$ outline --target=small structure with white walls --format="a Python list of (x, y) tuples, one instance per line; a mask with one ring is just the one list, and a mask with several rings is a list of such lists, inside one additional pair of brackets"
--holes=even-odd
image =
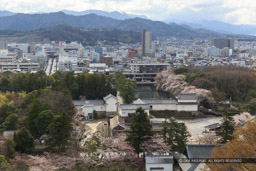
[(154, 171), (152, 170), (159, 171), (173, 171), (173, 165), (174, 163), (173, 156), (167, 155), (169, 156), (164, 156), (164, 155), (162, 156), (149, 155), (145, 156), (146, 167), (146, 171)]
[(144, 109), (144, 110), (149, 116), (149, 112), (150, 106), (147, 104), (121, 104), (119, 108), (119, 114), (123, 117), (128, 117), (130, 114), (134, 114), (136, 110), (136, 109), (140, 108)]
[(102, 116), (106, 116), (117, 113), (117, 98), (111, 94), (109, 94), (109, 95), (103, 98), (103, 100), (92, 100), (78, 101), (74, 101), (75, 106), (79, 109), (77, 110), (81, 110), (82, 115), (86, 118), (84, 119), (93, 119), (93, 115), (94, 111), (98, 114)]

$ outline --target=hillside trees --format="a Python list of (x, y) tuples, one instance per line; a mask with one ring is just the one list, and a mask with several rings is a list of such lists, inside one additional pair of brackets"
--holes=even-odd
[(35, 101), (30, 108), (27, 114), (26, 121), (26, 126), (28, 130), (29, 130), (34, 137), (40, 137), (39, 131), (40, 132), (45, 132), (45, 130), (39, 130), (37, 129), (38, 127), (36, 120), (37, 120), (40, 113), (44, 111), (49, 110), (49, 105), (45, 104), (41, 104), (39, 101)]
[(5, 149), (6, 153), (5, 151), (7, 157), (10, 159), (14, 159), (15, 157), (15, 142), (11, 139), (7, 139), (9, 140), (6, 140), (4, 144)]
[[(231, 159), (229, 158), (247, 159), (247, 162), (235, 163), (207, 163), (207, 165), (212, 171), (225, 170), (236, 170), (240, 171), (245, 170), (255, 170), (256, 142), (256, 120), (254, 119), (255, 120), (249, 121), (243, 126), (240, 126), (236, 128), (233, 135), (234, 139), (228, 142), (224, 145), (222, 146), (218, 146), (213, 149), (211, 154), (211, 158), (224, 158)], [(248, 159), (252, 159), (249, 162)]]
[(51, 76), (47, 76), (44, 71), (40, 71), (36, 73), (23, 73), (13, 74), (10, 78), (8, 74), (0, 75), (0, 91), (6, 92), (7, 91), (11, 91), (20, 92), (24, 91), (28, 93), (36, 90), (45, 89), (50, 87), (54, 90), (61, 91), (69, 91), (73, 99), (78, 99), (82, 96), (88, 99), (101, 99), (105, 96), (111, 93), (111, 94), (116, 95), (116, 91), (111, 84), (112, 84), (106, 75), (102, 74), (88, 74), (86, 73), (75, 76), (73, 72), (64, 72), (66, 73), (57, 72)]
[(244, 100), (248, 101), (251, 99), (256, 97), (256, 76), (254, 72), (254, 71), (244, 68), (232, 66), (220, 66), (216, 67), (190, 67), (187, 74), (186, 75), (186, 81), (191, 84), (196, 86), (199, 88), (205, 88), (209, 90), (214, 89), (215, 89), (215, 93), (216, 93), (218, 89), (219, 93), (224, 94), (226, 99), (232, 98), (232, 100), (240, 101)]
[(71, 119), (67, 114), (63, 113), (57, 113), (53, 118), (52, 122), (49, 124), (48, 129), (49, 133), (49, 137), (46, 142), (47, 144), (50, 148), (54, 148), (57, 147), (59, 152), (60, 151), (65, 150), (66, 147), (71, 136), (72, 127), (71, 123)]
[(15, 150), (22, 153), (32, 153), (34, 151), (35, 147), (34, 139), (33, 137), (26, 128), (21, 128), (18, 132), (14, 134), (14, 138), (13, 138), (16, 145), (15, 146)]

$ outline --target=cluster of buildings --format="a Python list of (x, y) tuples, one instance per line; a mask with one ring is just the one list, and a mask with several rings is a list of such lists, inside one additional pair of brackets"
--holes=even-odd
[(122, 117), (129, 117), (135, 113), (136, 109), (141, 108), (149, 115), (152, 111), (156, 112), (171, 111), (183, 112), (181, 111), (190, 112), (198, 112), (198, 100), (196, 94), (179, 94), (176, 98), (172, 99), (140, 99), (135, 100), (132, 104), (123, 104), (113, 95), (109, 94), (109, 95), (105, 97), (101, 100), (75, 100), (74, 103), (81, 115), (86, 119), (92, 119), (95, 112), (99, 115), (103, 116), (107, 116), (119, 114), (121, 118)]
[[(4, 47), (0, 49), (0, 72), (9, 71), (22, 72), (26, 72), (30, 71), (31, 72), (35, 72), (39, 70), (40, 68), (40, 64), (27, 59), (26, 56), (22, 57), (19, 57), (17, 53), (13, 51), (9, 51), (8, 49), (4, 49)], [(2, 45), (5, 45), (3, 42)]]
[(150, 31), (142, 30), (142, 41), (137, 43), (131, 44), (118, 43), (114, 44), (106, 41), (98, 41), (95, 46), (85, 45), (75, 42), (68, 43), (60, 41), (53, 41), (49, 43), (32, 43), (28, 44), (20, 43), (6, 43), (6, 41), (0, 41), (0, 69), (2, 72), (8, 70), (19, 72), (26, 72), (30, 71), (35, 72), (43, 68), (49, 76), (57, 71), (65, 72), (66, 71), (73, 71), (78, 74), (83, 72), (112, 74), (117, 71), (122, 71), (128, 77), (137, 81), (148, 81), (152, 82), (155, 75), (163, 70), (184, 66), (205, 66), (228, 65), (234, 65), (254, 68), (256, 65), (256, 42), (243, 40), (236, 40), (228, 38), (217, 38), (186, 40), (174, 38), (155, 38)]

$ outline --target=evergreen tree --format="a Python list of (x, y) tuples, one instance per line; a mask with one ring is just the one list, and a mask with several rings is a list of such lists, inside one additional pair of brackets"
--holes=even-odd
[(9, 115), (16, 112), (17, 109), (14, 104), (10, 103), (12, 104), (8, 104), (4, 103), (1, 107), (0, 105), (0, 124), (2, 124)]
[(123, 99), (126, 104), (129, 104), (133, 102), (136, 98), (135, 99), (136, 91), (136, 83), (134, 83), (134, 82), (130, 80), (125, 78), (126, 79), (121, 80), (121, 84), (122, 84), (121, 88), (119, 89), (120, 91), (120, 95)]
[(142, 108), (138, 108), (135, 113), (132, 119), (131, 120), (130, 127), (130, 131), (127, 136), (126, 141), (133, 146), (137, 154), (138, 154), (143, 151), (142, 150), (141, 148), (143, 143), (148, 140), (152, 138), (150, 137), (153, 136), (152, 126), (148, 117), (147, 113)]
[(232, 134), (233, 136), (234, 128), (235, 124), (233, 118), (227, 113), (225, 113), (223, 117), (222, 122), (220, 126), (220, 130), (216, 131), (216, 135), (220, 138), (219, 141), (219, 143), (225, 143), (233, 139), (233, 138)]
[(35, 120), (35, 124), (37, 128), (38, 135), (39, 137), (43, 135), (44, 134), (48, 133), (48, 130), (47, 129), (52, 120), (54, 116), (54, 113), (50, 110), (44, 110), (46, 111), (42, 111)]
[(14, 114), (10, 114), (6, 119), (4, 123), (3, 124), (3, 129), (6, 130), (16, 130), (18, 125), (18, 115)]
[(135, 99), (137, 85), (132, 80), (128, 79), (120, 72), (117, 72), (112, 76), (111, 81), (112, 83), (116, 89), (116, 90), (120, 92), (120, 95), (126, 104), (129, 104), (133, 102), (136, 98)]
[(37, 128), (36, 120), (39, 114), (43, 111), (48, 110), (50, 109), (49, 105), (45, 104), (42, 104), (38, 101), (34, 101), (34, 102), (30, 108), (29, 109), (28, 114), (27, 112), (26, 123), (26, 127), (31, 133), (34, 137), (38, 137), (39, 136)]
[(6, 140), (4, 144), (6, 151), (6, 156), (11, 159), (14, 159), (15, 157), (15, 142), (11, 139), (7, 139), (9, 140)]
[(169, 144), (171, 147), (173, 152), (178, 152), (182, 153), (184, 152), (186, 148), (186, 144), (190, 135), (184, 123), (178, 123), (172, 116), (169, 121), (165, 120), (162, 125), (162, 129), (161, 133), (165, 142)]
[(21, 128), (18, 132), (14, 134), (14, 141), (16, 145), (15, 148), (16, 151), (23, 153), (30, 153), (34, 151), (35, 147), (35, 145), (33, 137), (26, 128)]
[(49, 124), (48, 129), (49, 133), (49, 137), (46, 142), (48, 146), (48, 147), (53, 148), (57, 147), (59, 151), (64, 150), (65, 150), (66, 147), (71, 136), (72, 127), (71, 122), (71, 118), (67, 115), (63, 113), (60, 113), (55, 115), (51, 123)]

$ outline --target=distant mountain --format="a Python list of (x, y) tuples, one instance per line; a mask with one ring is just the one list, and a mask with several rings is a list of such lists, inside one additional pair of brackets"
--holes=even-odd
[(3, 17), (15, 15), (15, 13), (8, 11), (0, 11), (0, 17)]
[(55, 13), (35, 14), (17, 14), (12, 16), (4, 17), (0, 17), (0, 30), (32, 30), (40, 28), (47, 28), (62, 24), (70, 25), (72, 26), (79, 27), (83, 27), (88, 29), (97, 28), (103, 28), (107, 26), (113, 26), (119, 23), (121, 21), (110, 18), (96, 15), (97, 14), (92, 14), (81, 16), (76, 16), (64, 14), (63, 12), (59, 12)]
[(128, 14), (124, 12), (120, 12), (116, 11), (109, 12), (98, 10), (88, 10), (79, 12), (75, 11), (65, 10), (60, 11), (63, 12), (66, 14), (77, 16), (79, 16), (91, 14), (96, 14), (102, 16), (108, 17), (120, 20), (123, 20), (133, 18), (139, 17), (140, 18), (148, 19), (148, 17), (143, 15), (138, 15)]
[(50, 28), (44, 28), (28, 31), (22, 31), (4, 30), (0, 31), (0, 39), (2, 38), (13, 41), (18, 42), (28, 43), (31, 42), (39, 42), (62, 41), (68, 41), (66, 42), (76, 41), (91, 45), (95, 44), (97, 40), (103, 41), (105, 40), (111, 43), (111, 42), (115, 43), (119, 42), (128, 43), (136, 43), (140, 41), (141, 39), (141, 33), (139, 32), (130, 31), (126, 31), (114, 29), (103, 29), (105, 30), (97, 29), (88, 30), (81, 28), (64, 25), (58, 25)]
[(78, 27), (88, 29), (101, 29), (102, 31), (110, 29), (111, 30), (115, 29), (127, 31), (140, 32), (144, 29), (152, 32), (154, 37), (174, 37), (190, 39), (199, 38), (207, 38), (211, 35), (215, 37), (222, 37), (225, 35), (214, 31), (210, 31), (206, 29), (198, 29), (191, 27), (182, 25), (174, 24), (176, 23), (167, 24), (163, 22), (139, 18), (128, 19), (124, 20), (119, 20), (108, 17), (101, 16), (94, 14), (83, 15), (81, 16), (68, 15), (62, 12), (56, 12), (58, 13), (35, 14), (16, 14), (12, 16), (0, 17), (0, 30), (11, 30), (24, 31), (33, 30), (41, 28), (49, 28), (53, 27), (57, 25), (69, 25), (74, 27)]
[(219, 32), (230, 34), (241, 34), (252, 35), (256, 35), (256, 25), (235, 25), (219, 21), (215, 21), (215, 20), (212, 21), (208, 20), (204, 20), (206, 21), (201, 21), (194, 23), (189, 23), (183, 22), (181, 23), (197, 29), (202, 28)]
[(144, 28), (152, 32), (154, 36), (163, 37), (170, 36), (174, 37), (187, 38), (192, 38), (190, 39), (197, 38), (206, 38), (212, 35), (219, 37), (223, 36), (223, 34), (215, 32), (198, 29), (187, 28), (180, 25), (174, 23), (170, 24), (167, 24), (163, 22), (157, 21), (148, 20), (139, 18), (134, 18), (136, 19), (131, 19), (125, 20), (119, 23), (118, 25), (114, 26), (115, 28), (123, 30), (130, 30), (137, 31), (141, 32)]

